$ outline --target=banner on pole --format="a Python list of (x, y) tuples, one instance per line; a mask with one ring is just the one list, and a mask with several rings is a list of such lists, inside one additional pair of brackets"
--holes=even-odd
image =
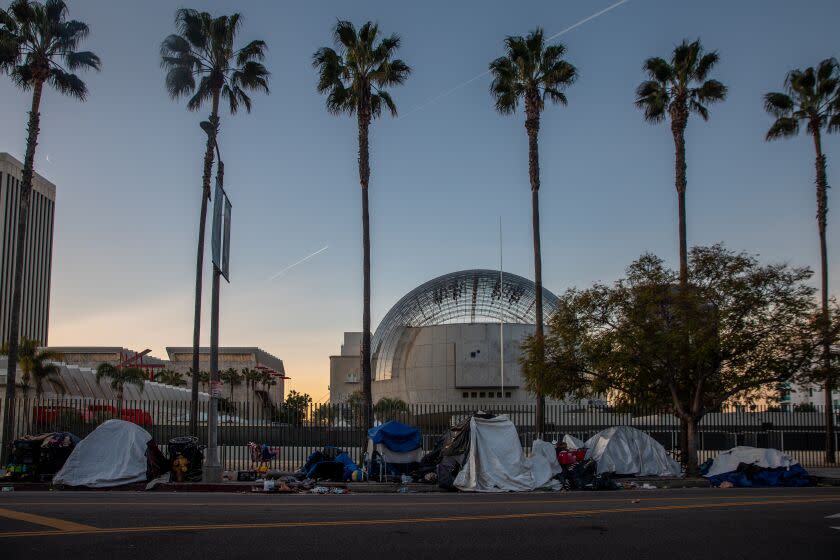
[(229, 284), (230, 227), (231, 211), (232, 206), (224, 190), (217, 177), (214, 205), (211, 246), (213, 264)]

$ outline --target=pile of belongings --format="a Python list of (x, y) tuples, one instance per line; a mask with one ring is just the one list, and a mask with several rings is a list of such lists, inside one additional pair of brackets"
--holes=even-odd
[(586, 459), (587, 450), (583, 441), (569, 434), (565, 434), (560, 440), (555, 443), (557, 459), (562, 471), (554, 477), (561, 483), (564, 490), (606, 490), (619, 489), (612, 479), (612, 472), (597, 473), (597, 462), (593, 459)]
[(366, 457), (366, 464), (369, 480), (388, 481), (399, 480), (420, 468), (423, 457), (421, 432), (417, 428), (395, 421), (389, 421), (368, 430), (368, 441)]
[(707, 478), (712, 486), (737, 487), (771, 487), (782, 486), (791, 487), (810, 486), (815, 484), (814, 480), (798, 462), (788, 455), (776, 449), (758, 448), (746, 446), (739, 446), (719, 454), (714, 460), (709, 460), (701, 466), (701, 474)]
[(606, 429), (598, 433), (585, 442), (584, 447), (587, 448), (586, 459), (594, 460), (597, 464), (596, 474), (610, 473), (617, 476), (637, 476), (682, 477), (681, 467), (666, 451), (662, 445), (649, 435), (635, 428), (627, 426), (619, 426)]
[(457, 425), (449, 429), (431, 452), (424, 457), (422, 462), (425, 468), (434, 463), (438, 485), (443, 488), (474, 492), (532, 491), (538, 489), (560, 489), (560, 483), (553, 479), (562, 470), (557, 460), (555, 449), (550, 443), (540, 440), (534, 441), (531, 456), (526, 457), (515, 426), (507, 416), (488, 414), (479, 412), (467, 418)]
[(341, 482), (348, 481), (358, 481), (363, 480), (362, 472), (349, 455), (338, 447), (332, 446), (324, 446), (321, 450), (317, 450), (310, 454), (305, 464), (298, 472), (298, 478), (305, 479)]
[(76, 444), (80, 441), (78, 437), (68, 432), (50, 432), (37, 435), (28, 435), (13, 442), (9, 463), (6, 467), (6, 478), (21, 480), (45, 481), (57, 473), (62, 467), (72, 452)]
[(66, 486), (109, 487), (132, 483), (143, 482), (153, 479), (168, 471), (169, 463), (160, 451), (149, 433), (138, 425), (122, 420), (112, 419), (103, 423), (77, 444), (59, 472), (54, 476), (53, 483)]

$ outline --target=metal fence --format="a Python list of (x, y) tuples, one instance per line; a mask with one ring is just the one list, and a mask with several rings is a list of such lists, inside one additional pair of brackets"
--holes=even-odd
[[(362, 408), (351, 404), (317, 404), (295, 409), (283, 405), (268, 409), (258, 402), (223, 403), (219, 418), (220, 455), (225, 470), (242, 470), (252, 465), (248, 443), (268, 444), (276, 454), (268, 467), (291, 472), (302, 466), (312, 451), (326, 445), (334, 445), (348, 452), (355, 461), (362, 462), (367, 443), (367, 432)], [(729, 408), (705, 414), (697, 430), (700, 461), (738, 445), (776, 448), (788, 453), (807, 467), (825, 466), (825, 419), (820, 406), (806, 411), (785, 411), (758, 407), (754, 408)], [(172, 438), (189, 434), (190, 401), (126, 401), (121, 405), (115, 401), (64, 398), (60, 399), (19, 399), (15, 401), (13, 433), (15, 437), (53, 431), (67, 431), (83, 438), (107, 419), (120, 418), (133, 422), (148, 430), (162, 451), (166, 452), (167, 442)], [(546, 439), (560, 439), (564, 433), (585, 440), (604, 429), (614, 426), (632, 426), (648, 433), (676, 456), (678, 452), (681, 435), (679, 419), (667, 411), (639, 408), (628, 409), (594, 408), (549, 404), (546, 408)], [(387, 408), (375, 406), (375, 423), (395, 420), (418, 427), (422, 432), (424, 450), (430, 450), (445, 431), (478, 410), (475, 405), (453, 404), (414, 404)], [(484, 411), (507, 415), (517, 427), (522, 445), (528, 450), (535, 436), (534, 425), (535, 405), (486, 405)], [(206, 445), (208, 403), (200, 401), (198, 414), (199, 440)]]

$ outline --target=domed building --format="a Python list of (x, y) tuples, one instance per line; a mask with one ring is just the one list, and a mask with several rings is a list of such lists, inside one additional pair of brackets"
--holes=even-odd
[[(426, 282), (403, 296), (386, 314), (372, 337), (373, 402), (385, 397), (398, 398), (408, 403), (461, 403), (468, 404), (533, 402), (533, 396), (526, 390), (519, 363), (522, 340), (535, 331), (535, 283), (518, 275), (481, 269), (449, 273)], [(340, 402), (361, 388), (359, 350), (362, 333), (345, 333), (341, 354), (330, 358), (330, 394), (332, 402)], [(560, 305), (557, 296), (543, 288), (544, 321), (548, 321)]]

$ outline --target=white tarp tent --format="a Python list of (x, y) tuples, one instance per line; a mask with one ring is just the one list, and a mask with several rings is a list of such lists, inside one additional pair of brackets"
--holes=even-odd
[(787, 468), (798, 463), (795, 459), (777, 449), (759, 448), (747, 446), (738, 446), (727, 451), (720, 453), (715, 459), (708, 473), (703, 476), (710, 477), (729, 472), (736, 471), (740, 463), (755, 465), (764, 468), (774, 468), (783, 467)]
[(608, 472), (619, 474), (646, 476), (679, 477), (681, 473), (679, 464), (667, 454), (663, 446), (646, 433), (629, 426), (619, 426), (605, 429), (586, 441), (585, 446), (588, 450), (586, 454), (587, 459), (594, 459), (597, 463), (597, 474)]
[(585, 448), (585, 443), (581, 440), (575, 437), (570, 434), (565, 434), (562, 440), (567, 446), (568, 450), (576, 450)]
[(146, 456), (147, 444), (153, 438), (146, 430), (132, 423), (120, 420), (112, 419), (103, 423), (85, 438), (78, 443), (60, 471), (54, 476), (53, 483), (71, 486), (108, 487), (147, 481), (147, 460)]
[(463, 491), (486, 492), (529, 491), (542, 487), (559, 488), (559, 482), (551, 480), (561, 469), (551, 444), (540, 440), (534, 442), (532, 456), (526, 458), (515, 427), (507, 416), (501, 415), (490, 418), (472, 417), (470, 421), (470, 448), (461, 470), (454, 481), (454, 486)]

